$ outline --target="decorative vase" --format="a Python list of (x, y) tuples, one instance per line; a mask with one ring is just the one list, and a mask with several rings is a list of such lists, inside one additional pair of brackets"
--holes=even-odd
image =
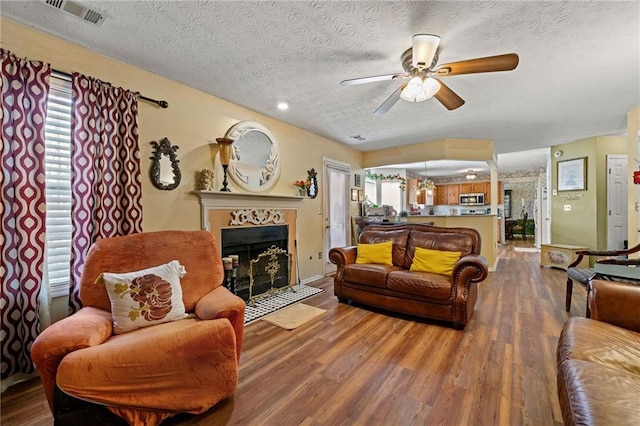
[(298, 188), (299, 193), (300, 194), (298, 195), (303, 197), (307, 195), (307, 192), (305, 188)]

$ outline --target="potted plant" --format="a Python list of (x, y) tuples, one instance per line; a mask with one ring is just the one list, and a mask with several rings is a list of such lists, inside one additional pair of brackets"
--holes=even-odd
[(310, 181), (308, 180), (296, 180), (293, 185), (297, 187), (300, 196), (306, 196), (307, 194), (308, 189), (310, 185)]

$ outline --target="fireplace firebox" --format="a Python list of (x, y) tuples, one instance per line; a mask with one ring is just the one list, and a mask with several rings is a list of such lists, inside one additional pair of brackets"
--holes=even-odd
[(286, 252), (288, 248), (288, 224), (280, 225), (258, 226), (226, 228), (221, 229), (221, 246), (222, 256), (238, 255), (239, 264), (236, 273), (236, 294), (248, 302), (251, 297), (269, 291), (272, 287), (273, 278), (273, 288), (283, 288), (289, 286), (291, 278), (289, 256), (283, 256), (278, 260), (279, 264), (277, 274), (273, 277), (263, 268), (254, 268), (252, 292), (250, 292), (251, 277), (250, 272), (250, 262), (274, 247), (281, 249)]

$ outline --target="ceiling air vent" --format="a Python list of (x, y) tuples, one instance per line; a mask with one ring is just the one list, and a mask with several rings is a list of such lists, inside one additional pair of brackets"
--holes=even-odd
[(94, 8), (90, 8), (80, 3), (69, 0), (41, 0), (46, 4), (57, 9), (64, 11), (85, 21), (99, 26), (103, 23), (107, 16), (106, 14)]

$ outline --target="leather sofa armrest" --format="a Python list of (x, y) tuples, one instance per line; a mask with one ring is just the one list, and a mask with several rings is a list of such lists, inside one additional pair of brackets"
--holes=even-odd
[(336, 264), (339, 269), (343, 267), (347, 264), (352, 264), (356, 262), (357, 254), (357, 246), (349, 246), (345, 247), (332, 248), (329, 252), (329, 258), (332, 263)]
[(480, 255), (469, 255), (461, 257), (458, 261), (454, 266), (453, 273), (453, 277), (459, 277), (461, 272), (466, 268), (470, 266), (473, 267), (474, 271), (475, 271), (468, 280), (471, 282), (481, 282), (487, 277), (488, 273), (488, 263), (485, 257)]
[(76, 350), (99, 345), (108, 339), (113, 333), (112, 316), (110, 312), (96, 307), (84, 307), (74, 314), (54, 323), (39, 334), (31, 348), (31, 357), (39, 372), (50, 408), (53, 413), (53, 394), (56, 382), (56, 375), (60, 363), (66, 355)]
[(233, 327), (236, 335), (236, 343), (237, 359), (240, 359), (242, 345), (243, 341), (244, 323), (244, 318), (246, 305), (243, 299), (235, 295), (222, 285), (204, 295), (196, 304), (195, 311), (196, 316), (202, 320), (210, 320), (220, 318), (227, 318)]
[(634, 331), (640, 332), (640, 317), (638, 314), (638, 307), (640, 304), (640, 284), (635, 284), (617, 281), (597, 280), (590, 281), (590, 289), (588, 298), (588, 302), (590, 310), (590, 318), (608, 323)]

